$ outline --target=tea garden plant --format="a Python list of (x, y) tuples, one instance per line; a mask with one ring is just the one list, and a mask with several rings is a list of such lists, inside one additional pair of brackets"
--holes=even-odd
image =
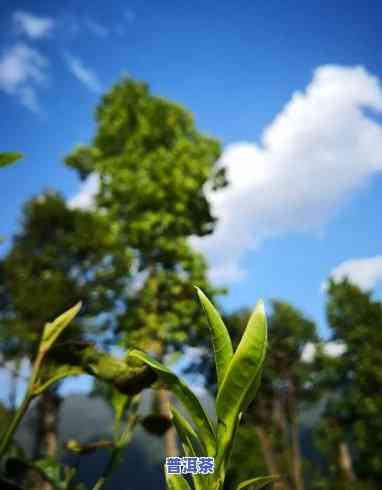
[[(35, 470), (57, 490), (84, 490), (84, 485), (75, 482), (75, 469), (61, 466), (56, 460), (46, 459), (29, 462), (16, 453), (12, 443), (15, 432), (33, 400), (58, 381), (68, 376), (88, 373), (112, 386), (113, 392), (111, 401), (115, 414), (114, 435), (112, 441), (100, 441), (87, 445), (82, 445), (76, 441), (68, 441), (67, 449), (79, 453), (86, 453), (101, 448), (111, 448), (110, 460), (92, 490), (101, 490), (122, 458), (123, 450), (130, 440), (134, 429), (140, 420), (138, 413), (140, 394), (145, 388), (166, 389), (172, 392), (181, 404), (188, 418), (173, 406), (170, 409), (173, 423), (180, 439), (186, 457), (198, 457), (213, 458), (214, 468), (212, 473), (203, 474), (193, 473), (191, 482), (181, 474), (172, 474), (165, 468), (167, 488), (171, 490), (222, 490), (226, 477), (236, 433), (242, 414), (253, 400), (259, 387), (267, 346), (267, 323), (262, 300), (257, 304), (236, 350), (234, 351), (229, 333), (219, 313), (200, 289), (196, 288), (198, 296), (208, 321), (215, 362), (218, 388), (215, 404), (216, 421), (210, 419), (196, 395), (176, 374), (148, 354), (136, 349), (128, 351), (125, 361), (98, 351), (93, 345), (84, 343), (68, 346), (66, 363), (52, 370), (47, 360), (59, 337), (82, 307), (80, 302), (50, 323), (46, 324), (44, 328), (24, 399), (15, 414), (8, 428), (0, 439), (0, 481), (2, 489), (19, 490), (24, 488), (18, 478), (23, 471)], [(235, 490), (247, 488), (256, 489), (264, 487), (277, 479), (277, 475), (254, 477), (240, 483)], [(0, 154), (0, 167), (16, 161), (21, 155), (13, 153)]]

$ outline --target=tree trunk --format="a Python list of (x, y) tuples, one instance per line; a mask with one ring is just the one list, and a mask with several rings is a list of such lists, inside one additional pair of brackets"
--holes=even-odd
[[(60, 398), (56, 393), (48, 391), (42, 394), (37, 407), (37, 430), (34, 454), (34, 459), (50, 457), (54, 458), (57, 456), (58, 446), (58, 421)], [(41, 478), (33, 476), (33, 478), (35, 485), (39, 479), (38, 488), (42, 490), (52, 490), (53, 488), (51, 484), (45, 481), (41, 481)]]
[(288, 384), (288, 404), (291, 428), (292, 463), (292, 476), (294, 484), (295, 490), (304, 490), (304, 483), (302, 473), (302, 463), (300, 443), (299, 436), (299, 430), (298, 415), (296, 405), (295, 392), (295, 388), (292, 380), (289, 379)]
[[(164, 439), (164, 449), (165, 457), (170, 457), (179, 455), (177, 440), (177, 434), (174, 426), (173, 425), (165, 432)], [(169, 405), (170, 401), (170, 396), (169, 392), (163, 389), (160, 389), (158, 394), (160, 413), (163, 415), (170, 417)]]
[[(264, 428), (257, 424), (256, 430), (260, 443), (265, 462), (267, 466), (269, 474), (274, 475), (280, 474), (281, 472), (274, 453), (271, 440), (268, 434)], [(280, 479), (274, 483), (274, 490), (288, 490), (288, 486), (284, 479)]]
[(291, 449), (289, 429), (287, 420), (285, 412), (285, 400), (280, 399), (279, 397), (275, 397), (273, 401), (272, 406), (273, 419), (276, 427), (280, 435), (280, 444), (282, 456), (287, 463), (290, 468), (292, 466), (291, 459)]
[[(179, 455), (177, 440), (177, 435), (175, 427), (173, 425), (164, 433), (164, 452), (166, 457), (178, 456)], [(170, 399), (170, 393), (166, 390), (160, 389), (158, 394), (159, 408), (161, 414), (171, 418), (169, 407)], [(166, 347), (163, 339), (158, 346), (158, 357), (162, 363), (166, 351)], [(157, 273), (157, 265), (154, 261), (149, 266), (150, 274), (151, 278), (156, 279)], [(158, 301), (159, 299), (157, 294), (151, 306), (153, 312), (159, 315), (158, 306)], [(158, 293), (157, 283), (155, 284), (156, 292)]]
[(295, 490), (304, 490), (304, 484), (302, 476), (301, 451), (300, 447), (298, 418), (295, 413), (291, 421), (291, 428), (292, 450), (292, 468), (293, 478), (295, 485)]
[(355, 474), (353, 468), (352, 459), (348, 445), (345, 442), (341, 441), (338, 446), (338, 464), (344, 479), (347, 482), (352, 482), (356, 480)]

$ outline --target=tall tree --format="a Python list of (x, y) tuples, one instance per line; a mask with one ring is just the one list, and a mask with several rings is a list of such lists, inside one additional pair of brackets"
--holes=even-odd
[(379, 488), (382, 477), (382, 420), (380, 416), (382, 409), (382, 334), (382, 304), (380, 300), (374, 299), (371, 291), (363, 291), (346, 279), (340, 282), (330, 281), (327, 291), (327, 317), (333, 333), (333, 340), (340, 341), (345, 345), (346, 350), (342, 355), (323, 366), (327, 372), (327, 386), (333, 394), (328, 400), (324, 421), (321, 427), (322, 434), (321, 441), (336, 464), (332, 465), (334, 475), (341, 486), (352, 488)]
[[(135, 269), (140, 280), (130, 292), (126, 305), (126, 314), (122, 316), (120, 324), (125, 334), (125, 345), (137, 345), (156, 353), (161, 358), (175, 347), (183, 347), (185, 342), (192, 342), (204, 320), (201, 310), (195, 300), (192, 284), (198, 284), (211, 298), (219, 291), (211, 287), (206, 276), (207, 267), (203, 257), (192, 249), (188, 239), (192, 236), (205, 236), (213, 231), (215, 220), (211, 213), (207, 191), (218, 189), (226, 184), (224, 170), (216, 165), (220, 152), (219, 142), (199, 132), (196, 128), (191, 114), (179, 105), (151, 94), (147, 85), (127, 78), (116, 85), (103, 98), (96, 111), (97, 129), (92, 145), (78, 147), (66, 159), (67, 164), (77, 170), (83, 179), (92, 174), (98, 175), (100, 185), (96, 198), (97, 205), (119, 229), (121, 240), (133, 252)], [(174, 433), (167, 432), (165, 442), (168, 455), (175, 450)], [(160, 398), (165, 406), (167, 394), (162, 393)]]
[[(34, 357), (43, 326), (79, 300), (83, 300), (83, 308), (73, 324), (62, 337), (62, 342), (83, 340), (87, 334), (93, 338), (105, 328), (113, 327), (113, 313), (120, 299), (130, 267), (130, 257), (120, 246), (114, 232), (105, 218), (93, 213), (76, 209), (69, 209), (64, 199), (54, 192), (47, 192), (26, 203), (24, 208), (21, 230), (15, 237), (11, 248), (0, 264), (1, 277), (0, 304), (2, 351), (6, 357), (30, 358)], [(36, 455), (54, 456), (57, 449), (57, 422), (59, 399), (56, 391), (52, 390), (41, 397), (39, 405), (39, 418), (37, 433)], [(65, 350), (64, 346), (55, 352), (56, 359), (60, 359)], [(104, 315), (101, 329), (99, 316), (100, 312)], [(54, 362), (54, 355), (49, 361)]]

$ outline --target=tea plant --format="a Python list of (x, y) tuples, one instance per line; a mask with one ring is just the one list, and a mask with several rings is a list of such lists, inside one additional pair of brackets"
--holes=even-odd
[[(92, 445), (82, 446), (76, 441), (69, 441), (66, 447), (77, 452), (84, 452), (106, 446), (112, 450), (109, 462), (93, 490), (101, 490), (118, 463), (137, 423), (138, 395), (142, 390), (151, 386), (156, 389), (167, 389), (173, 392), (188, 413), (193, 425), (175, 408), (171, 407), (172, 421), (178, 432), (186, 456), (205, 456), (215, 458), (215, 471), (209, 475), (193, 474), (193, 490), (222, 490), (235, 437), (242, 413), (254, 398), (258, 389), (267, 346), (267, 326), (263, 303), (258, 302), (235, 353), (227, 329), (217, 310), (200, 289), (196, 288), (199, 298), (208, 320), (214, 353), (218, 386), (217, 398), (215, 403), (217, 423), (210, 419), (196, 395), (170, 369), (140, 350), (131, 350), (124, 361), (98, 351), (90, 344), (71, 345), (67, 352), (67, 363), (58, 367), (53, 371), (44, 368), (45, 359), (58, 338), (79, 311), (81, 304), (75, 306), (45, 326), (34, 363), (26, 394), (11, 423), (0, 441), (0, 460), (4, 477), (0, 477), (3, 488), (16, 489), (22, 488), (7, 479), (8, 475), (4, 461), (14, 435), (32, 400), (41, 394), (57, 381), (67, 376), (87, 373), (109, 383), (119, 392), (112, 401), (115, 411), (114, 441), (100, 441)], [(82, 485), (73, 483), (74, 470), (62, 467), (55, 461), (41, 460), (33, 463), (24, 462), (24, 466), (34, 468), (58, 490), (83, 489)], [(188, 481), (180, 474), (171, 475), (166, 472), (166, 481), (169, 490), (192, 490)], [(278, 476), (255, 477), (240, 483), (236, 490), (248, 487), (259, 489), (274, 481)], [(0, 165), (4, 165), (16, 159), (15, 155), (5, 156), (1, 154)], [(120, 429), (122, 419), (127, 408), (129, 413), (124, 429)]]
[[(129, 353), (130, 357), (137, 358), (155, 371), (159, 379), (156, 387), (160, 384), (173, 392), (186, 410), (193, 423), (194, 427), (172, 406), (171, 411), (174, 424), (181, 440), (186, 456), (207, 456), (215, 458), (215, 472), (209, 475), (192, 474), (194, 490), (221, 490), (224, 483), (236, 432), (242, 413), (254, 398), (258, 389), (267, 346), (267, 327), (264, 306), (260, 300), (250, 319), (240, 342), (235, 352), (233, 351), (231, 339), (222, 319), (218, 312), (201, 290), (197, 288), (199, 298), (208, 319), (215, 359), (216, 371), (218, 382), (218, 391), (215, 404), (217, 419), (217, 423), (212, 422), (194, 393), (172, 372), (165, 366), (141, 351), (134, 350)], [(182, 475), (165, 473), (168, 490), (191, 490), (190, 485)], [(257, 477), (241, 482), (236, 490), (248, 487), (259, 489), (276, 480), (277, 475)]]

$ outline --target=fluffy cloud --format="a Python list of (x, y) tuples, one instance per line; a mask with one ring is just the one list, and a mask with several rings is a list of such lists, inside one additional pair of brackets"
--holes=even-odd
[(382, 91), (378, 79), (361, 67), (343, 67), (335, 65), (326, 65), (316, 69), (312, 80), (303, 92), (296, 92), (270, 125), (263, 132), (260, 143), (243, 142), (230, 145), (224, 151), (220, 161), (227, 169), (230, 186), (210, 196), (214, 213), (219, 219), (215, 234), (201, 239), (195, 237), (191, 242), (208, 255), (213, 266), (211, 274), (214, 279), (229, 281), (241, 279), (244, 274), (240, 264), (245, 252), (256, 247), (265, 239), (291, 232), (320, 232), (344, 199), (382, 169), (382, 127), (365, 113), (364, 108), (382, 112)]
[(69, 207), (73, 208), (86, 209), (90, 209), (93, 207), (96, 194), (97, 194), (99, 186), (99, 178), (97, 174), (92, 174), (82, 183), (80, 189), (68, 202)]
[[(229, 282), (242, 279), (245, 275), (241, 262), (246, 252), (260, 245), (263, 240), (291, 232), (319, 232), (345, 199), (371, 177), (382, 170), (382, 127), (363, 112), (365, 108), (382, 112), (382, 91), (377, 79), (361, 67), (344, 67), (329, 65), (318, 68), (305, 91), (295, 93), (289, 102), (264, 131), (259, 145), (246, 142), (229, 145), (224, 151), (219, 164), (226, 167), (230, 184), (225, 190), (210, 194), (213, 212), (219, 219), (214, 235), (202, 238), (193, 237), (192, 244), (207, 254), (212, 265), (211, 273), (212, 279)], [(88, 187), (84, 186), (78, 196), (79, 201), (87, 202)], [(365, 276), (375, 278), (374, 272)], [(96, 190), (89, 184), (94, 196)]]
[(101, 84), (99, 80), (98, 75), (92, 70), (86, 67), (80, 59), (74, 56), (66, 55), (66, 59), (67, 65), (71, 73), (84, 85), (90, 90), (96, 93), (101, 93)]
[[(346, 260), (341, 263), (331, 272), (330, 277), (336, 282), (347, 278), (352, 282), (360, 287), (361, 289), (366, 290), (374, 288), (379, 281), (382, 281), (382, 255), (378, 256)], [(322, 290), (326, 290), (326, 283), (323, 283)]]
[(39, 111), (39, 107), (36, 92), (36, 87), (46, 84), (46, 70), (48, 66), (48, 60), (35, 49), (33, 49), (24, 44), (19, 43), (3, 53), (0, 59), (0, 90), (8, 94), (17, 96), (21, 103), (33, 111)]
[(23, 11), (16, 11), (13, 15), (13, 22), (17, 31), (21, 34), (23, 34), (32, 39), (37, 39), (49, 36), (51, 34), (54, 27), (54, 23), (53, 19), (46, 17), (40, 17), (30, 13)]
[[(323, 343), (322, 346), (323, 351), (327, 356), (332, 357), (338, 357), (342, 355), (346, 352), (346, 346), (343, 342), (337, 341), (328, 341), (330, 342)], [(302, 353), (301, 357), (302, 361), (307, 362), (312, 362), (316, 354), (316, 346), (312, 343), (307, 343)]]

